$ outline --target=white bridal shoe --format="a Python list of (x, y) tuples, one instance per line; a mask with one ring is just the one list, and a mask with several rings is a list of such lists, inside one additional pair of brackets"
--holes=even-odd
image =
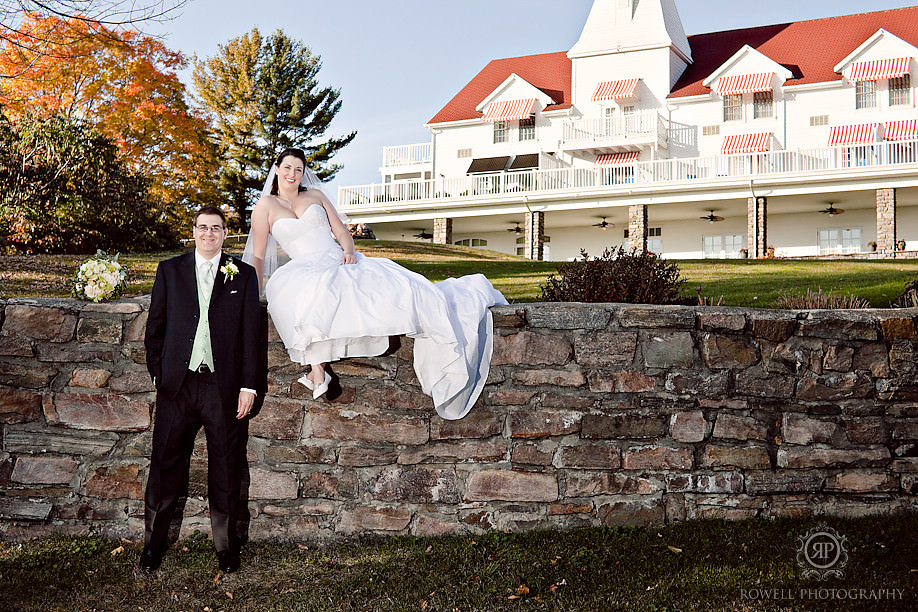
[(313, 391), (313, 399), (317, 399), (327, 392), (332, 378), (328, 372), (326, 372), (325, 377), (322, 383), (316, 387)]
[(315, 384), (307, 377), (309, 376), (305, 374), (296, 380), (298, 382), (307, 387), (311, 391), (315, 391)]

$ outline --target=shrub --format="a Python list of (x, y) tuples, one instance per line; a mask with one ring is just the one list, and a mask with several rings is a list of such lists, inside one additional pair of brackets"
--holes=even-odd
[(892, 306), (905, 308), (918, 307), (918, 279), (910, 283), (907, 283), (904, 291), (892, 304)]
[(611, 302), (661, 304), (682, 302), (679, 291), (684, 281), (676, 264), (667, 261), (650, 252), (625, 251), (621, 246), (611, 250), (606, 248), (601, 256), (591, 259), (585, 250), (581, 250), (582, 259), (560, 264), (557, 270), (559, 276), (550, 275), (541, 289), (541, 299), (545, 301), (584, 302)]
[(803, 294), (780, 293), (778, 299), (772, 304), (772, 308), (785, 309), (855, 309), (870, 308), (870, 303), (866, 300), (853, 295), (846, 295), (840, 296), (825, 292), (821, 288), (814, 292), (809, 289)]

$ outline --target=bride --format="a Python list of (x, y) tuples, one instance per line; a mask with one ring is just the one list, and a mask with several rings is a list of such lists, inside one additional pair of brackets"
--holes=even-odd
[[(251, 216), (251, 229), (243, 260), (254, 265), (268, 303), (268, 311), (292, 361), (312, 367), (300, 380), (318, 400), (327, 390), (332, 377), (324, 370), (325, 363), (343, 358), (378, 355), (388, 350), (390, 336), (404, 334), (414, 338), (414, 367), (423, 391), (432, 397), (437, 411), (444, 419), (462, 419), (472, 407), (486, 382), (492, 352), (493, 328), (489, 306), (508, 303), (483, 275), (476, 274), (435, 283), (387, 259), (365, 256), (355, 251), (354, 241), (338, 212), (320, 189), (320, 181), (307, 169), (304, 151), (292, 148), (280, 153)], [(290, 256), (291, 261), (276, 269), (276, 243)]]

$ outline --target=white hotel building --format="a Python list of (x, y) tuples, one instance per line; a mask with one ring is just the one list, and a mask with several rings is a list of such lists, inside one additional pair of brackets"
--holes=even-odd
[(715, 258), (764, 255), (768, 247), (787, 257), (862, 253), (877, 257), (910, 256), (918, 252), (918, 111), (914, 86), (918, 72), (918, 7), (686, 36), (673, 0), (595, 0), (578, 42), (568, 51), (492, 61), (429, 121), (430, 143), (384, 147), (380, 184), (339, 188), (339, 206), (357, 223), (369, 223), (379, 239), (420, 239), (482, 247), (537, 259), (564, 260), (579, 256), (581, 248), (596, 256), (607, 246), (640, 246), (673, 258)]

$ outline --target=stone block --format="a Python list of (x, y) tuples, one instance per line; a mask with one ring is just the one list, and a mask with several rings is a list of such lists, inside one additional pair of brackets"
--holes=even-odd
[(795, 413), (788, 413), (783, 414), (782, 421), (782, 438), (785, 443), (791, 444), (808, 445), (813, 443), (838, 444), (845, 442), (844, 430), (835, 422), (811, 417)]
[(744, 481), (743, 474), (738, 472), (729, 472), (724, 471), (707, 474), (674, 474), (666, 476), (666, 488), (668, 492), (684, 493), (688, 492), (697, 493), (739, 493), (743, 492)]
[(879, 417), (868, 417), (858, 419), (845, 421), (844, 425), (846, 437), (852, 444), (885, 444), (888, 440), (888, 432), (884, 419)]
[(363, 467), (383, 465), (388, 465), (396, 463), (398, 456), (398, 451), (390, 447), (381, 448), (377, 448), (361, 446), (346, 446), (340, 449), (338, 459), (338, 464), (342, 466), (351, 467)]
[(409, 509), (401, 507), (374, 507), (360, 506), (350, 510), (343, 510), (340, 514), (340, 519), (336, 531), (346, 534), (352, 534), (366, 531), (399, 532), (408, 528), (412, 515)]
[(268, 503), (263, 508), (263, 514), (273, 517), (300, 516), (326, 516), (336, 514), (336, 505), (330, 501), (320, 501), (317, 503), (298, 503), (286, 505), (277, 505)]
[(28, 422), (38, 419), (41, 415), (42, 397), (39, 393), (26, 390), (0, 388), (0, 423), (10, 424)]
[(869, 370), (874, 378), (885, 378), (890, 376), (891, 372), (889, 364), (888, 350), (885, 343), (868, 343), (858, 348), (854, 353), (852, 367), (855, 370)]
[(664, 524), (665, 511), (662, 499), (658, 498), (653, 500), (641, 501), (616, 501), (601, 505), (596, 509), (596, 513), (602, 525), (607, 527), (612, 526), (635, 526), (644, 527)]
[(846, 372), (852, 369), (854, 348), (835, 345), (830, 345), (826, 350), (822, 365), (824, 370)]
[(658, 415), (622, 414), (614, 415), (604, 415), (588, 414), (583, 416), (583, 420), (581, 428), (581, 437), (589, 439), (646, 438), (655, 438), (663, 436), (666, 428), (665, 417)]
[(286, 400), (269, 396), (265, 399), (260, 411), (249, 421), (249, 434), (252, 436), (283, 440), (294, 440), (300, 438), (305, 413), (303, 403), (295, 400)]
[(683, 470), (692, 469), (694, 463), (693, 454), (691, 448), (660, 446), (656, 445), (630, 447), (624, 451), (623, 468), (627, 470)]
[(918, 457), (902, 457), (894, 460), (890, 463), (890, 468), (893, 472), (908, 473), (918, 473)]
[(525, 443), (515, 445), (511, 452), (511, 463), (516, 464), (526, 465), (547, 466), (552, 464), (554, 456), (555, 449), (554, 445), (545, 446), (538, 444)]
[(349, 499), (355, 499), (357, 491), (357, 481), (352, 471), (330, 470), (320, 470), (301, 476), (300, 496), (304, 498)]
[(41, 344), (37, 346), (38, 359), (43, 362), (72, 364), (77, 363), (112, 363), (118, 358), (120, 351), (115, 346), (102, 346), (86, 343), (88, 344), (69, 344), (65, 345)]
[(806, 401), (834, 401), (848, 399), (858, 399), (870, 397), (874, 390), (873, 380), (862, 373), (850, 372), (843, 374), (833, 374), (824, 376), (803, 378), (798, 384), (796, 394), (799, 399)]
[(896, 441), (911, 441), (918, 440), (918, 422), (914, 421), (894, 421), (892, 424), (892, 439)]
[(618, 469), (621, 465), (620, 451), (617, 446), (609, 443), (596, 442), (592, 443), (580, 442), (575, 446), (562, 446), (558, 449), (554, 463), (556, 467), (566, 469), (597, 469), (601, 470)]
[(359, 388), (358, 397), (361, 402), (379, 411), (400, 410), (415, 410), (429, 412), (433, 412), (434, 408), (432, 398), (420, 392), (410, 391), (387, 385), (366, 385)]
[(581, 430), (581, 421), (583, 415), (576, 413), (567, 413), (555, 411), (510, 411), (509, 422), (510, 438), (516, 438), (535, 439), (576, 433)]
[(334, 371), (340, 376), (356, 377), (362, 380), (394, 380), (397, 372), (397, 365), (395, 359), (378, 359), (373, 361), (357, 359), (350, 359), (334, 363)]
[(572, 354), (571, 343), (563, 336), (556, 334), (521, 331), (508, 335), (495, 335), (492, 362), (492, 366), (507, 365), (565, 365), (570, 361)]
[(539, 303), (526, 305), (526, 320), (530, 327), (537, 328), (564, 329), (604, 329), (608, 324), (611, 318), (611, 313), (601, 305), (563, 304)]
[(460, 535), (464, 530), (455, 517), (440, 515), (435, 516), (418, 513), (411, 524), (410, 531), (413, 536), (417, 537), (430, 538), (454, 535)]
[(748, 367), (758, 362), (760, 358), (759, 351), (750, 339), (710, 333), (701, 334), (701, 354), (707, 365), (713, 369), (740, 369)]
[(123, 341), (128, 343), (133, 342), (143, 342), (144, 338), (146, 325), (148, 318), (148, 311), (143, 311), (124, 323), (123, 336)]
[(97, 468), (84, 485), (84, 496), (112, 499), (127, 499), (142, 500), (144, 491), (139, 466), (135, 464)]
[(550, 504), (547, 509), (547, 514), (550, 516), (560, 516), (576, 514), (592, 514), (594, 509), (591, 503), (572, 504), (567, 503), (565, 504)]
[(429, 469), (415, 468), (411, 469), (395, 468), (387, 468), (366, 482), (367, 491), (375, 500), (404, 503), (424, 503), (457, 504), (460, 500), (457, 488), (455, 471), (448, 469)]
[(753, 314), (752, 327), (753, 334), (755, 337), (779, 343), (783, 342), (794, 334), (797, 325), (796, 318), (760, 318), (760, 314)]
[(324, 439), (360, 441), (372, 443), (387, 443), (417, 445), (426, 443), (429, 438), (429, 430), (426, 418), (422, 416), (403, 416), (368, 412), (363, 414), (352, 410), (328, 410), (311, 408), (309, 412), (311, 419), (312, 437)]
[(918, 474), (911, 473), (913, 474), (902, 474), (900, 481), (900, 487), (903, 493), (914, 496), (918, 494)]
[(254, 500), (263, 499), (294, 499), (298, 497), (298, 484), (295, 474), (278, 472), (255, 468), (250, 470), (249, 498)]
[(746, 325), (746, 318), (744, 314), (738, 313), (722, 313), (697, 311), (696, 315), (698, 327), (705, 331), (719, 331), (740, 332), (744, 330)]
[(637, 340), (637, 332), (593, 332), (591, 333), (579, 333), (575, 336), (574, 345), (574, 354), (576, 362), (581, 366), (606, 368), (618, 366), (628, 366), (633, 363)]
[(744, 446), (733, 446), (709, 444), (704, 447), (701, 463), (702, 467), (710, 468), (729, 467), (744, 469), (769, 469), (772, 465), (767, 449), (761, 446), (750, 445)]
[(587, 410), (595, 406), (596, 400), (592, 397), (580, 395), (545, 392), (537, 400), (537, 405), (543, 408), (553, 408), (565, 410)]
[(101, 313), (111, 315), (125, 315), (136, 314), (142, 312), (143, 308), (139, 302), (133, 300), (131, 301), (107, 302), (100, 302), (96, 303), (90, 302), (84, 304), (81, 312), (86, 313)]
[(77, 341), (82, 342), (112, 344), (119, 344), (122, 340), (122, 323), (120, 319), (95, 318), (80, 317), (77, 329)]
[(751, 495), (756, 495), (782, 493), (816, 493), (820, 492), (826, 477), (825, 473), (812, 470), (751, 470), (746, 472), (745, 477), (746, 492)]
[(6, 335), (0, 335), (0, 356), (11, 357), (33, 357), (34, 353), (30, 340), (23, 336), (14, 335), (10, 336)]
[(52, 342), (68, 342), (73, 340), (78, 318), (77, 314), (69, 310), (26, 305), (8, 305), (5, 309), (5, 315), (2, 329), (5, 335), (19, 335), (36, 340)]
[(26, 500), (11, 498), (0, 497), (0, 519), (4, 519), (18, 521), (38, 521), (42, 522), (47, 521), (53, 508), (53, 504), (30, 499)]
[(17, 483), (31, 485), (65, 485), (70, 483), (77, 474), (79, 464), (74, 460), (68, 457), (32, 456), (18, 456), (9, 480)]
[(891, 456), (888, 449), (884, 447), (870, 447), (854, 449), (842, 449), (799, 447), (782, 447), (778, 450), (777, 459), (778, 468), (802, 469), (807, 468), (879, 467), (886, 466), (890, 461)]
[(76, 431), (60, 428), (51, 428), (34, 424), (6, 426), (3, 437), (3, 450), (12, 453), (31, 453), (38, 449), (51, 453), (64, 455), (97, 456), (103, 456), (112, 451), (119, 439), (119, 434), (99, 431), (87, 432)]
[(112, 373), (104, 369), (76, 369), (73, 373), (69, 385), (75, 387), (91, 388), (95, 389), (105, 387)]
[(611, 373), (615, 381), (614, 391), (621, 393), (643, 393), (653, 391), (657, 385), (654, 378), (640, 372), (630, 371), (625, 370)]
[(756, 440), (763, 441), (768, 439), (768, 427), (752, 417), (734, 415), (727, 413), (721, 413), (717, 415), (712, 435), (716, 438), (723, 438), (739, 440)]
[(564, 498), (577, 498), (592, 497), (604, 495), (650, 495), (660, 493), (665, 489), (663, 483), (656, 479), (625, 474), (620, 472), (567, 472), (564, 494)]
[(694, 362), (694, 341), (690, 332), (664, 332), (650, 331), (640, 344), (644, 365), (649, 368), (656, 368), (691, 367)]
[(852, 311), (843, 311), (835, 310), (826, 312), (816, 311), (810, 311), (808, 317), (799, 321), (798, 333), (803, 336), (844, 340), (855, 340), (874, 341), (880, 338), (876, 323), (865, 315)]
[(665, 389), (670, 392), (698, 397), (723, 397), (731, 393), (730, 386), (730, 373), (727, 369), (714, 372), (685, 370), (683, 371), (669, 371), (666, 376)]
[(703, 441), (711, 429), (711, 425), (704, 417), (704, 413), (700, 410), (679, 412), (673, 414), (670, 418), (670, 434), (673, 439), (679, 442), (691, 443)]
[(494, 390), (487, 394), (487, 403), (493, 406), (523, 406), (528, 404), (531, 399), (535, 396), (535, 392), (531, 391), (525, 391), (513, 389), (500, 389)]
[(440, 418), (432, 418), (430, 424), (430, 436), (432, 440), (474, 438), (485, 438), (498, 435), (502, 432), (504, 423), (504, 415), (482, 409), (475, 409), (460, 420), (448, 420)]
[(508, 448), (507, 443), (503, 438), (489, 440), (468, 440), (445, 443), (431, 443), (402, 451), (398, 455), (397, 463), (404, 465), (427, 463), (489, 463), (508, 460)]
[(578, 369), (543, 369), (539, 370), (525, 370), (512, 373), (511, 378), (515, 383), (525, 386), (542, 386), (579, 387), (585, 384), (586, 379), (582, 371)]
[(495, 329), (517, 329), (526, 326), (526, 309), (510, 305), (509, 306), (495, 307), (491, 309), (493, 321), (493, 325)]
[(0, 362), (0, 384), (29, 389), (41, 389), (48, 386), (58, 373), (58, 369), (43, 365)]
[(795, 380), (791, 377), (767, 372), (764, 368), (755, 367), (736, 373), (735, 388), (738, 395), (764, 398), (785, 399), (792, 397), (795, 391)]
[(156, 391), (149, 373), (145, 370), (126, 370), (122, 374), (112, 377), (108, 382), (109, 387), (113, 393), (125, 394), (140, 393), (151, 393)]
[(680, 306), (653, 306), (649, 307), (639, 306), (625, 306), (616, 315), (617, 322), (623, 327), (644, 328), (677, 328), (692, 329), (695, 325), (695, 308)]
[(892, 340), (913, 339), (917, 336), (914, 322), (911, 318), (903, 317), (891, 317), (880, 320), (880, 325), (882, 332), (882, 337), (886, 340)]
[(75, 429), (126, 432), (137, 432), (146, 430), (151, 424), (151, 407), (148, 402), (141, 400), (132, 400), (110, 394), (59, 393), (54, 395), (51, 401), (45, 402), (44, 411), (48, 423)]
[(875, 493), (896, 491), (899, 487), (898, 479), (886, 471), (862, 471), (841, 472), (830, 475), (826, 481), (825, 490), (856, 493)]
[(558, 498), (558, 482), (556, 476), (547, 473), (515, 471), (496, 469), (486, 469), (472, 472), (468, 475), (465, 485), (465, 501), (493, 501), (497, 500), (525, 502), (555, 502)]

